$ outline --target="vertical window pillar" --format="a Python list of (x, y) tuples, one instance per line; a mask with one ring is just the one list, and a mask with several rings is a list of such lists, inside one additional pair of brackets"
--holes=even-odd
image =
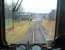
[(6, 45), (5, 36), (5, 22), (4, 9), (4, 0), (0, 0), (0, 48), (4, 47)]
[(65, 33), (65, 0), (58, 0), (57, 10), (56, 19), (56, 30), (55, 35), (56, 33), (55, 37)]

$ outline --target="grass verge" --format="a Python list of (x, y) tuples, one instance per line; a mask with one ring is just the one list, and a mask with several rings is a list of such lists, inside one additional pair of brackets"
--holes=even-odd
[(31, 20), (30, 22), (28, 21), (22, 21), (18, 23), (13, 27), (15, 28), (10, 31), (7, 31), (6, 34), (6, 39), (8, 43), (9, 44), (18, 42), (21, 38), (22, 41), (25, 37), (26, 35), (26, 33), (31, 26), (32, 24)]
[(51, 21), (46, 19), (47, 20), (43, 20), (42, 25), (48, 32), (48, 38), (49, 40), (53, 40), (54, 39), (55, 27), (55, 21)]

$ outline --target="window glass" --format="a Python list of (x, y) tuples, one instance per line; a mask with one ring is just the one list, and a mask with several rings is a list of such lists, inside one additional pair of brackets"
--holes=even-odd
[(9, 44), (22, 44), (23, 43), (24, 44), (28, 42), (29, 40), (29, 43), (46, 43), (51, 40), (54, 40), (55, 29), (56, 17), (56, 12), (57, 4), (57, 0), (5, 0), (4, 4), (5, 2), (5, 24), (6, 36), (6, 40), (8, 43)]

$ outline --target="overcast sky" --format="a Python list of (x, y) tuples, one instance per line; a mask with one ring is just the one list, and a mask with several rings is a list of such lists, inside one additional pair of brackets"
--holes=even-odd
[[(22, 5), (22, 6), (26, 12), (30, 12), (43, 13), (47, 13), (51, 11), (52, 9), (56, 9), (57, 5), (57, 0), (23, 0)], [(10, 4), (11, 0), (7, 0), (7, 3)], [(12, 0), (15, 2), (17, 2), (17, 0)]]
[(57, 5), (57, 0), (23, 0), (22, 5), (26, 12), (36, 12), (45, 13), (49, 12), (53, 9), (56, 9)]

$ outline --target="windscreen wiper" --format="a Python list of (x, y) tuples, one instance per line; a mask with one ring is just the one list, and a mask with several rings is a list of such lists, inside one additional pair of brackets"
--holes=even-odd
[[(13, 8), (13, 12), (16, 11), (18, 11), (19, 7), (20, 8), (22, 1), (23, 0), (21, 0), (19, 6), (18, 4), (19, 2), (19, 0), (18, 0), (15, 7)], [(17, 5), (18, 5), (18, 6), (17, 6)]]
[[(16, 7), (18, 4), (19, 0), (18, 0), (16, 4), (13, 9), (14, 12), (16, 8)], [(13, 4), (12, 3), (12, 5), (13, 5)]]

